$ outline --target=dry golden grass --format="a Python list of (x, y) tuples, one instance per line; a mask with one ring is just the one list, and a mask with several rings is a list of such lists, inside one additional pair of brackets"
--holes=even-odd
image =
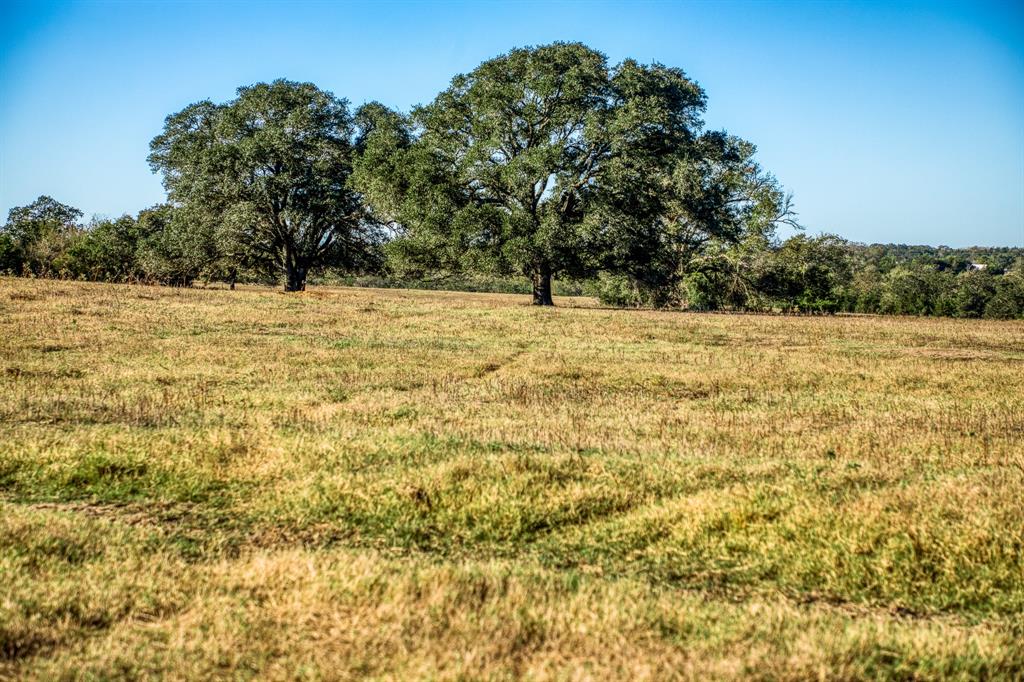
[(901, 318), (788, 318), (605, 310), (584, 299), (564, 299), (556, 310), (533, 309), (517, 296), (319, 288), (297, 296), (253, 288), (229, 292), (0, 279), (0, 678), (539, 679), (889, 679), (1020, 679), (1024, 664), (1024, 323)]

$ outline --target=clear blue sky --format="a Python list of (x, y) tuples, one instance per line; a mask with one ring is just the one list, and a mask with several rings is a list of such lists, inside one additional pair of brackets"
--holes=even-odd
[(279, 77), (311, 81), (357, 104), (373, 99), (403, 109), (430, 100), (454, 76), (513, 46), (577, 39), (606, 53), (613, 63), (627, 57), (681, 67), (709, 93), (708, 124), (756, 142), (761, 162), (791, 190), (808, 233), (832, 232), (856, 241), (964, 245), (1024, 245), (1024, 5), (866, 2), (537, 3), (129, 2), (23, 3), (0, 0), (0, 213), (47, 193), (90, 214), (117, 216), (162, 201), (163, 190), (145, 162), (150, 139), (160, 131), (165, 116), (199, 99), (228, 100), (237, 86)]

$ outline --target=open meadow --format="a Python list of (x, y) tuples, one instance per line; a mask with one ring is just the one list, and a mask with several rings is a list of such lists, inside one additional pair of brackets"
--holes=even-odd
[(335, 288), (286, 295), (269, 289), (201, 290), (2, 278), (0, 299), (0, 679), (232, 678), (537, 679), (948, 679), (1022, 679), (1024, 663), (1024, 322), (948, 319), (715, 315), (603, 309), (588, 299), (557, 299), (554, 310), (532, 307), (524, 296)]

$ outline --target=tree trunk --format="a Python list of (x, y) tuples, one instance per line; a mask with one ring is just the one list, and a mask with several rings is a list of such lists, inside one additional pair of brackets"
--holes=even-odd
[(296, 292), (305, 290), (306, 276), (307, 272), (306, 268), (289, 263), (286, 267), (286, 280), (284, 290), (287, 292)]
[(551, 281), (552, 275), (549, 267), (545, 265), (538, 268), (533, 275), (533, 305), (544, 306), (553, 306), (551, 287)]

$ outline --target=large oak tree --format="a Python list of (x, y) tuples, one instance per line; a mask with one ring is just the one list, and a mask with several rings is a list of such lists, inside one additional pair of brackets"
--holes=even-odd
[(224, 104), (200, 101), (167, 118), (164, 131), (151, 142), (150, 167), (161, 173), (171, 202), (193, 218), (213, 226), (219, 251), (234, 263), (270, 269), (284, 276), (286, 291), (303, 290), (310, 270), (327, 265), (351, 265), (359, 262), (378, 238), (377, 230), (367, 221), (358, 195), (347, 186), (352, 164), (354, 127), (345, 101), (308, 83), (281, 80), (239, 88), (237, 98)]
[[(400, 234), (393, 248), (402, 255), (433, 269), (485, 269), (503, 274), (520, 273), (533, 279), (533, 303), (550, 306), (552, 276), (590, 274), (600, 266), (604, 223), (596, 219), (601, 205), (646, 189), (644, 182), (664, 171), (672, 156), (695, 139), (704, 105), (704, 93), (678, 69), (627, 61), (611, 69), (604, 55), (578, 43), (557, 43), (546, 46), (516, 49), (482, 64), (470, 73), (458, 76), (434, 101), (404, 117), (373, 103), (359, 112), (361, 154), (355, 180), (379, 219), (392, 223)], [(637, 201), (630, 208), (644, 211), (646, 203)]]

